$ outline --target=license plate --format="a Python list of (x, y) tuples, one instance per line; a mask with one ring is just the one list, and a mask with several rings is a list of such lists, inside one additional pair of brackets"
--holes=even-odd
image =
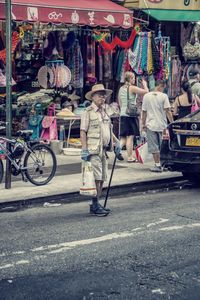
[(186, 146), (193, 146), (200, 147), (200, 138), (198, 137), (190, 137), (186, 139)]

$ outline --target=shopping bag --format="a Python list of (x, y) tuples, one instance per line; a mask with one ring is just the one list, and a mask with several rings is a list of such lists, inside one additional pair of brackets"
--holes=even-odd
[(198, 104), (200, 101), (198, 96), (197, 95), (193, 95), (193, 99), (192, 103), (191, 112), (194, 112), (200, 108)]
[(141, 144), (138, 146), (137, 146), (135, 150), (136, 156), (137, 161), (143, 164), (149, 159), (148, 149), (148, 145), (146, 141), (145, 143)]
[(91, 162), (87, 161), (83, 161), (82, 164), (82, 181), (80, 189), (80, 194), (86, 196), (95, 196), (97, 195), (97, 191), (96, 188), (94, 175)]

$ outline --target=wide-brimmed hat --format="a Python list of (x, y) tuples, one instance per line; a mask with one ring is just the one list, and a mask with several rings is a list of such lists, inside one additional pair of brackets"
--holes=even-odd
[(96, 84), (92, 86), (92, 90), (86, 93), (85, 98), (92, 101), (92, 95), (97, 92), (102, 92), (102, 91), (106, 92), (106, 97), (108, 97), (112, 94), (112, 90), (108, 89), (105, 89), (104, 85), (102, 84)]
[(80, 96), (76, 95), (75, 92), (72, 94), (68, 95), (68, 97), (71, 101), (75, 100), (79, 100), (80, 98)]

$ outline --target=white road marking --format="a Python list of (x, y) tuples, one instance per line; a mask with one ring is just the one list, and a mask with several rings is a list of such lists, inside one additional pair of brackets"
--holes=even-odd
[[(38, 260), (41, 259), (46, 258), (47, 255), (50, 254), (60, 253), (65, 251), (70, 250), (76, 247), (94, 244), (95, 243), (99, 243), (109, 241), (116, 239), (119, 239), (144, 234), (147, 230), (148, 227), (151, 232), (161, 231), (165, 232), (169, 231), (186, 229), (195, 228), (200, 228), (200, 223), (187, 224), (178, 226), (173, 226), (157, 228), (150, 228), (152, 227), (169, 221), (168, 219), (164, 219), (160, 218), (158, 221), (154, 222), (142, 227), (135, 228), (131, 230), (122, 232), (117, 232), (93, 238), (68, 242), (61, 243), (48, 245), (43, 246), (27, 250), (28, 251), (17, 251), (10, 253), (2, 253), (0, 256), (5, 258), (5, 256), (10, 257), (16, 255), (22, 255), (27, 253), (34, 252), (35, 254), (34, 259)], [(16, 262), (3, 265), (0, 265), (0, 269), (4, 269), (14, 267), (18, 265), (29, 264), (29, 260), (20, 260)], [(37, 255), (42, 252), (46, 255)]]
[(13, 264), (8, 264), (0, 266), (0, 269), (4, 269), (13, 267), (15, 265)]
[(135, 228), (130, 231), (132, 232), (139, 231), (143, 229), (140, 227), (136, 228)]
[(152, 223), (148, 224), (147, 227), (147, 228), (160, 224), (164, 223), (169, 221), (169, 219), (164, 219), (160, 218), (159, 221)]
[[(17, 255), (25, 254), (25, 251), (14, 251), (16, 252), (12, 252), (11, 255)], [(8, 256), (11, 254), (7, 253), (2, 253), (1, 255), (0, 253), (0, 257), (3, 257)]]
[(180, 230), (186, 228), (191, 228), (200, 227), (200, 223), (192, 223), (194, 224), (189, 224), (177, 226), (165, 227), (159, 229), (159, 231), (167, 231)]
[(18, 261), (14, 264), (18, 265), (29, 264), (29, 260), (21, 260), (19, 261)]
[(0, 266), (0, 269), (5, 269), (15, 267), (17, 265), (22, 265), (31, 263), (27, 260), (21, 260), (19, 261), (18, 261), (14, 263), (7, 264)]
[(161, 289), (159, 288), (155, 289), (153, 289), (152, 292), (154, 294), (158, 294), (162, 295), (166, 293)]
[(65, 250), (69, 250), (78, 246), (82, 246), (91, 244), (101, 242), (107, 241), (120, 238), (125, 238), (133, 235), (133, 233), (126, 231), (127, 232), (118, 233), (114, 233), (98, 237), (90, 239), (80, 240), (69, 242), (51, 245), (39, 247), (31, 250), (31, 251), (35, 252), (47, 250), (56, 249), (49, 252), (51, 253), (56, 253), (61, 252)]

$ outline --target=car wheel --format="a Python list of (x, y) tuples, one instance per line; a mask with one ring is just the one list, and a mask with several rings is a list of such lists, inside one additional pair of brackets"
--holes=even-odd
[(182, 172), (183, 175), (185, 179), (186, 179), (198, 185), (199, 187), (200, 185), (200, 173), (196, 173)]

